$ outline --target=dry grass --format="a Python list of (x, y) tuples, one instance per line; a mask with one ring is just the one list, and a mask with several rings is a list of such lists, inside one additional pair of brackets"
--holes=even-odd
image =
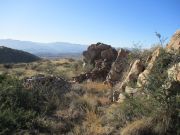
[(98, 103), (102, 106), (108, 105), (111, 104), (111, 100), (109, 98), (105, 97), (99, 97), (98, 99)]
[[(28, 63), (24, 63), (12, 64), (12, 68), (9, 69), (5, 68), (3, 64), (0, 64), (0, 73), (7, 73), (18, 77), (21, 78), (32, 76), (39, 74), (50, 75), (57, 75), (62, 76), (68, 79), (70, 79), (77, 74), (77, 71), (75, 71), (73, 65), (77, 64), (79, 62), (76, 60), (77, 61), (73, 60), (73, 61), (70, 59), (57, 59), (55, 60), (43, 60), (36, 62)], [(80, 72), (82, 71), (78, 71), (78, 73)], [(80, 68), (77, 69), (81, 70)]]
[(96, 91), (100, 91), (107, 90), (111, 89), (111, 86), (107, 85), (106, 85), (102, 82), (87, 82), (83, 84), (84, 89), (89, 90), (95, 89)]
[(128, 125), (122, 130), (121, 135), (153, 135), (152, 130), (152, 126), (150, 122), (147, 121), (149, 120), (143, 119), (135, 121)]
[(75, 127), (73, 133), (76, 135), (83, 135), (81, 134), (86, 135), (103, 135), (105, 133), (105, 129), (103, 128), (101, 124), (101, 120), (99, 116), (94, 112), (90, 111), (91, 112), (87, 112), (86, 115), (85, 119), (82, 124)]

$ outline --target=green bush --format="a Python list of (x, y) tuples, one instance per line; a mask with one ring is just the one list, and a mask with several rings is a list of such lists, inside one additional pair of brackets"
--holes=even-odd
[[(43, 89), (38, 88), (36, 89), (32, 89), (28, 90), (24, 88), (21, 81), (15, 78), (5, 75), (0, 75), (0, 134), (11, 134), (20, 130), (35, 130), (35, 129), (39, 130), (43, 129), (43, 126), (47, 127), (45, 126), (48, 124), (44, 125), (42, 124), (44, 123), (39, 123), (38, 119), (44, 117), (54, 110), (56, 109), (58, 102), (57, 97), (52, 95), (53, 93), (48, 92)], [(41, 125), (40, 127), (38, 126)]]
[(178, 117), (179, 99), (179, 93), (180, 83), (169, 77), (168, 76), (167, 70), (173, 65), (180, 61), (179, 56), (171, 54), (168, 53), (163, 50), (162, 49), (160, 55), (157, 59), (154, 64), (154, 66), (150, 75), (148, 79), (148, 83), (145, 87), (145, 91), (149, 96), (154, 108), (152, 111), (153, 116), (152, 114), (151, 116), (154, 120), (154, 130), (159, 134), (168, 135), (173, 134), (177, 134), (178, 130), (179, 120), (178, 122), (179, 116)]
[[(165, 52), (162, 48), (160, 54), (153, 65), (153, 69), (151, 71), (150, 75), (148, 76), (146, 85), (141, 92), (145, 94), (141, 95), (141, 94), (133, 98), (126, 98), (125, 102), (115, 107), (109, 108), (110, 111), (105, 115), (105, 119), (106, 123), (110, 125), (116, 129), (121, 130), (121, 128), (127, 129), (130, 127), (132, 131), (136, 131), (132, 128), (137, 128), (134, 124), (139, 121), (136, 120), (149, 119), (144, 127), (139, 125), (137, 131), (145, 130), (141, 128), (148, 126), (151, 130), (154, 135), (175, 135), (180, 133), (179, 122), (180, 116), (179, 118), (180, 98), (179, 93), (180, 83), (176, 81), (169, 77), (167, 72), (169, 68), (175, 64), (180, 62), (180, 56), (176, 55)], [(134, 135), (136, 133), (130, 132)], [(131, 122), (130, 126), (127, 126)]]
[(31, 103), (29, 91), (23, 90), (22, 86), (20, 81), (14, 78), (8, 77), (4, 75), (1, 75), (0, 78), (0, 132), (1, 130), (0, 134), (9, 134), (13, 132), (14, 130), (32, 128), (33, 126), (33, 122), (37, 114), (33, 109), (33, 107)]

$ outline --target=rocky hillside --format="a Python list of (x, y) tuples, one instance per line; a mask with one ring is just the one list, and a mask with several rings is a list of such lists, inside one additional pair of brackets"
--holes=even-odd
[[(179, 123), (180, 89), (180, 31), (177, 31), (173, 36), (166, 47), (158, 46), (147, 50), (135, 49), (127, 50), (123, 49), (117, 50), (107, 44), (99, 43), (90, 45), (83, 53), (83, 61), (70, 59), (69, 60), (41, 61), (25, 64), (14, 64), (12, 68), (8, 69), (1, 67), (5, 74), (0, 75), (0, 118), (1, 122), (0, 127), (0, 134), (43, 134), (47, 135), (52, 134), (75, 135), (180, 135)], [(18, 70), (22, 71), (13, 75), (13, 73)], [(18, 78), (23, 74), (23, 79)]]
[(2, 46), (0, 46), (0, 64), (9, 63), (23, 63), (36, 61), (41, 59), (40, 58), (27, 52), (22, 51), (9, 48)]
[[(84, 51), (83, 54), (84, 65), (92, 64), (94, 68), (90, 71), (73, 78), (75, 82), (82, 82), (86, 80), (99, 81), (104, 81), (105, 84), (109, 84), (114, 87), (115, 90), (118, 94), (126, 92), (126, 93), (133, 94), (135, 93), (148, 84), (148, 81), (151, 75), (152, 75), (157, 63), (161, 58), (160, 64), (164, 65), (163, 68), (169, 72), (170, 68), (175, 70), (170, 72), (176, 73), (175, 78), (179, 79), (180, 73), (179, 75), (180, 70), (178, 65), (180, 64), (180, 32), (179, 30), (175, 32), (167, 46), (163, 48), (159, 46), (153, 49), (145, 50), (139, 50), (139, 53), (122, 49), (117, 52), (115, 49), (108, 45), (101, 43), (93, 44), (88, 47), (87, 51)], [(122, 101), (117, 97), (113, 97), (117, 100)]]
[[(154, 48), (148, 50), (128, 51), (121, 48), (118, 52), (110, 46), (102, 43), (93, 44), (83, 53), (84, 61), (84, 65), (93, 64), (93, 69), (74, 78), (74, 82), (82, 82), (87, 80), (87, 83), (91, 82), (102, 81), (107, 85), (111, 85), (112, 99), (112, 105), (107, 109), (104, 118), (108, 118), (111, 114), (110, 122), (109, 120), (105, 120), (108, 126), (109, 126), (111, 122), (116, 126), (110, 134), (131, 135), (174, 135), (180, 133), (179, 124), (179, 101), (180, 79), (180, 32), (178, 29), (175, 33), (166, 47), (158, 46)], [(118, 124), (115, 124), (116, 119)], [(114, 117), (113, 121), (111, 118)], [(110, 111), (110, 114), (107, 113)]]

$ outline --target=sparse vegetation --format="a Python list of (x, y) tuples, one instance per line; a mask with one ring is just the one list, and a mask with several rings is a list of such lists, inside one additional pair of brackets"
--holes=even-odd
[[(79, 84), (73, 83), (70, 91), (62, 95), (58, 93), (59, 89), (55, 89), (50, 86), (51, 82), (45, 83), (48, 84), (42, 87), (38, 85), (29, 89), (25, 88), (23, 81), (26, 77), (39, 75), (52, 76), (61, 76), (66, 79), (71, 80), (72, 77), (90, 70), (90, 67), (83, 68), (83, 62), (80, 60), (67, 59), (43, 60), (36, 62), (28, 63), (0, 65), (0, 69), (1, 73), (0, 78), (0, 134), (45, 134), (90, 135), (118, 134), (123, 135), (172, 135), (180, 134), (179, 123), (179, 93), (180, 83), (172, 80), (168, 77), (167, 70), (173, 65), (180, 62), (179, 55), (165, 52), (162, 47), (160, 54), (155, 62), (151, 73), (147, 79), (148, 83), (144, 86), (136, 96), (134, 96), (124, 93), (126, 98), (123, 103), (116, 103), (112, 102), (112, 86), (106, 85), (100, 81), (93, 82), (89, 80)], [(128, 62), (130, 63), (137, 58), (141, 60), (145, 63), (147, 58), (155, 50), (144, 50), (135, 48), (129, 56)], [(136, 82), (131, 85), (136, 87)]]
[(43, 60), (38, 62), (14, 64), (13, 65), (11, 64), (0, 65), (0, 71), (4, 72), (2, 73), (7, 73), (14, 76), (18, 76), (20, 78), (28, 77), (40, 74), (49, 75), (55, 75), (62, 76), (67, 79), (71, 79), (72, 77), (77, 75), (81, 73), (82, 72), (84, 72), (82, 66), (82, 61), (80, 60), (72, 61), (72, 59), (60, 59), (58, 60)]

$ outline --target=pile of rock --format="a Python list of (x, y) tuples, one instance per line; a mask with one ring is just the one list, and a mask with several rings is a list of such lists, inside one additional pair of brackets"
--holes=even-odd
[(55, 76), (51, 76), (37, 75), (39, 76), (35, 76), (28, 78), (24, 79), (24, 85), (27, 89), (31, 89), (35, 88), (38, 89), (36, 88), (43, 89), (55, 90), (60, 94), (64, 94), (70, 91), (71, 86), (69, 82), (60, 77)]

